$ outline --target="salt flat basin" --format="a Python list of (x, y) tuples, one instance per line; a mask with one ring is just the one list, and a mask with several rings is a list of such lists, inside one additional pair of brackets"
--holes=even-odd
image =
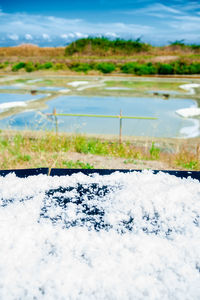
[(0, 112), (7, 110), (11, 108), (12, 108), (20, 106), (26, 106), (26, 102), (32, 100), (37, 100), (44, 97), (44, 93), (42, 96), (42, 94), (34, 95), (34, 96), (30, 94), (13, 94), (5, 93), (1, 94), (0, 92)]
[(40, 90), (55, 91), (59, 91), (62, 90), (69, 91), (71, 90), (65, 87), (58, 87), (48, 86), (50, 87), (46, 86), (44, 87), (36, 87), (36, 90)]
[[(175, 99), (171, 98), (167, 101), (165, 101), (160, 97), (155, 98), (119, 97), (100, 97), (66, 96), (60, 96), (52, 100), (47, 102), (48, 109), (42, 111), (42, 113), (52, 112), (54, 108), (61, 113), (72, 113), (112, 115), (119, 115), (121, 108), (123, 115), (131, 116), (142, 116), (157, 117), (159, 120), (123, 120), (123, 135), (167, 137), (192, 137), (199, 136), (199, 120), (188, 119), (184, 119), (176, 114), (177, 109), (187, 108), (189, 106), (196, 105), (196, 102), (190, 99)], [(79, 117), (58, 117), (58, 125), (59, 131), (68, 132), (107, 134), (119, 134), (119, 119), (110, 119)], [(25, 112), (0, 121), (0, 128), (5, 128), (12, 125), (13, 128), (18, 129), (24, 129), (25, 126), (34, 129), (38, 123), (46, 129), (55, 129), (55, 124), (47, 119), (45, 116), (38, 115), (34, 112)]]
[(167, 94), (171, 96), (172, 94), (172, 96), (175, 95), (179, 95), (183, 93), (182, 91), (182, 93), (177, 91), (162, 90), (152, 90), (147, 92), (151, 94), (157, 93), (163, 95), (163, 94)]
[[(11, 90), (20, 89), (21, 87), (22, 86), (14, 85), (10, 85), (4, 86), (6, 85), (0, 85), (0, 89)], [(24, 85), (23, 86), (24, 88)]]
[(0, 231), (1, 240), (0, 255), (0, 270), (5, 275), (0, 277), (1, 295), (6, 295), (6, 299), (23, 299), (25, 294), (27, 299), (120, 299), (151, 299), (192, 299), (196, 300), (200, 298), (199, 274), (200, 270), (200, 204), (199, 200), (200, 188), (200, 182), (191, 178), (181, 179), (162, 172), (156, 175), (149, 171), (125, 173), (118, 172), (104, 176), (99, 175), (87, 176), (81, 173), (70, 176), (53, 177), (44, 175), (32, 176), (25, 179), (19, 178), (12, 174), (0, 178), (0, 218), (1, 222)]

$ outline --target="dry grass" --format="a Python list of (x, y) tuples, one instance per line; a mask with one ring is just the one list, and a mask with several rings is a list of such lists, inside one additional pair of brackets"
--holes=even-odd
[(138, 60), (136, 61), (169, 62), (175, 59), (183, 57), (191, 61), (200, 61), (200, 50), (198, 49), (183, 48), (179, 46), (173, 46), (155, 47), (151, 46), (147, 52), (136, 53), (132, 53), (128, 56), (129, 55), (122, 56), (121, 54), (117, 55), (113, 55), (106, 52), (106, 55), (102, 56), (97, 56), (93, 57), (89, 54), (85, 55), (81, 54), (76, 54), (70, 57), (65, 57), (65, 47), (38, 47), (37, 45), (27, 44), (23, 44), (18, 46), (12, 47), (0, 47), (0, 61), (6, 61), (15, 62), (20, 60), (31, 61), (35, 62), (36, 61), (41, 62), (49, 60), (56, 62), (63, 62), (67, 61), (74, 60), (82, 62), (101, 61), (121, 62)]
[[(178, 146), (176, 150), (168, 144), (161, 148), (156, 143), (152, 142), (145, 145), (136, 144), (135, 142), (125, 141), (121, 144), (114, 140), (96, 138), (79, 135), (71, 135), (61, 134), (57, 135), (51, 132), (26, 133), (22, 132), (10, 132), (4, 133), (2, 132), (0, 138), (0, 169), (30, 168), (45, 167), (74, 168), (72, 167), (83, 168), (97, 168), (101, 167), (106, 168), (143, 168), (166, 169), (191, 170), (200, 170), (200, 142), (198, 138), (195, 144), (190, 144), (190, 148), (185, 145)], [(104, 158), (101, 161), (102, 165), (96, 164), (100, 157)], [(112, 160), (112, 164), (106, 164), (106, 160)]]
[(23, 44), (23, 45), (12, 47), (0, 47), (0, 57), (8, 58), (11, 57), (19, 57), (17, 58), (24, 57), (57, 57), (64, 56), (64, 47), (45, 47), (43, 48), (36, 45), (27, 44)]

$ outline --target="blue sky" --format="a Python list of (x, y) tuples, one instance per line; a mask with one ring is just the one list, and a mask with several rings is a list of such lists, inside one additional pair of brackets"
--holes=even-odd
[(193, 1), (183, 0), (161, 1), (139, 0), (87, 0), (83, 1), (79, 0), (62, 1), (58, 0), (53, 2), (45, 0), (39, 1), (8, 1), (0, 0), (0, 46), (11, 46), (23, 43), (30, 43), (37, 44), (41, 46), (63, 46), (72, 41), (78, 38), (94, 35), (103, 35), (112, 38), (118, 37), (135, 39), (141, 37), (143, 41), (148, 42), (154, 45), (161, 45), (178, 40), (184, 39), (186, 43), (200, 43), (200, 2), (195, 0)]

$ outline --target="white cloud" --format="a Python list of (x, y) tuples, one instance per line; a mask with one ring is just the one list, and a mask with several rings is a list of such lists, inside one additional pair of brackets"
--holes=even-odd
[(157, 4), (153, 5), (150, 8), (149, 6), (149, 11), (153, 11), (157, 12), (155, 11), (162, 12), (168, 12), (174, 14), (179, 14), (182, 12), (172, 7), (164, 5), (160, 3)]
[(156, 3), (149, 6), (139, 9), (131, 10), (123, 12), (126, 14), (141, 14), (152, 15), (154, 13), (158, 13), (158, 17), (161, 13), (161, 15), (164, 13), (175, 14), (179, 14), (183, 13), (179, 10), (170, 6), (167, 6), (160, 3)]
[(19, 40), (19, 36), (16, 34), (8, 34), (8, 38), (14, 41), (15, 41)]
[(63, 39), (66, 39), (70, 36), (67, 34), (62, 34), (59, 36)]
[(186, 34), (186, 33), (190, 32), (191, 34), (191, 36), (195, 34), (200, 31), (200, 17), (196, 16), (181, 16), (179, 17), (177, 16), (174, 21), (170, 23), (170, 27), (176, 29), (176, 30), (181, 32), (181, 31)]
[(176, 16), (174, 19), (186, 21), (185, 22), (187, 21), (192, 22), (200, 22), (200, 17), (196, 16), (185, 15), (183, 16)]
[(28, 34), (25, 34), (25, 39), (28, 40), (33, 40), (33, 39), (32, 35)]
[[(56, 45), (56, 43), (70, 42), (75, 39), (90, 36), (101, 36), (129, 38), (135, 39), (139, 36), (142, 36), (142, 41), (160, 44), (179, 39), (183, 39), (194, 42), (198, 41), (200, 29), (200, 18), (199, 14), (191, 15), (185, 12), (181, 14), (179, 9), (161, 4), (158, 3), (151, 6), (149, 6), (139, 11), (138, 15), (144, 15), (146, 11), (147, 17), (141, 18), (140, 23), (136, 23), (131, 15), (126, 18), (126, 22), (93, 22), (80, 19), (73, 19), (59, 18), (51, 16), (32, 15), (19, 13), (13, 14), (3, 13), (0, 18), (0, 31), (1, 41), (4, 37), (8, 40), (9, 38), (11, 45), (11, 40), (20, 42), (21, 38), (29, 40), (33, 39), (35, 43), (45, 45), (45, 44)], [(153, 22), (156, 17), (152, 18), (152, 14), (157, 15), (156, 23)]]
[[(4, 33), (11, 32), (15, 31), (17, 35), (24, 36), (28, 31), (30, 35), (34, 36), (41, 36), (41, 32), (43, 32), (43, 39), (49, 40), (49, 36), (60, 36), (60, 32), (63, 32), (63, 28), (67, 28), (65, 34), (67, 34), (69, 38), (84, 37), (94, 34), (101, 34), (103, 35), (108, 32), (113, 32), (113, 28), (116, 34), (127, 34), (127, 32), (131, 34), (140, 34), (149, 33), (153, 27), (144, 25), (119, 23), (108, 22), (100, 23), (95, 23), (79, 19), (70, 19), (51, 17), (47, 17), (38, 15), (34, 15), (22, 14), (16, 13), (18, 14), (5, 14), (5, 16), (0, 19), (0, 33)], [(62, 34), (62, 38), (65, 38), (64, 34)]]
[(62, 34), (59, 36), (63, 39), (74, 38), (86, 38), (89, 36), (86, 34), (78, 32), (73, 32), (75, 33)]
[(50, 36), (48, 34), (44, 33), (42, 34), (42, 38), (46, 40), (50, 40)]
[(119, 37), (116, 33), (112, 32), (107, 32), (106, 31), (105, 36), (110, 37), (116, 38)]
[(76, 32), (74, 33), (77, 38), (87, 38), (88, 36), (89, 35), (78, 32)]

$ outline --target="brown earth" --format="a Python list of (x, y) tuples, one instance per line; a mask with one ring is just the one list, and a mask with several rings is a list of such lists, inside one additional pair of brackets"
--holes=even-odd
[[(153, 161), (135, 160), (137, 159), (131, 160), (131, 161), (124, 158), (119, 158), (103, 156), (73, 152), (69, 152), (65, 154), (63, 158), (64, 158), (68, 161), (70, 161), (77, 162), (78, 160), (84, 163), (88, 163), (96, 169), (133, 169), (137, 170), (142, 169), (163, 170), (167, 170), (174, 169), (173, 167), (164, 162), (158, 161)], [(55, 163), (51, 168), (55, 167)]]

